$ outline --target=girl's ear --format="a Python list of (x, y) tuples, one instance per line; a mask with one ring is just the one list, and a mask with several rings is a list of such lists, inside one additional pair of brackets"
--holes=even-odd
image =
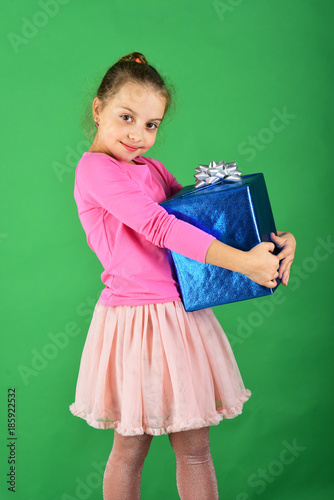
[(95, 97), (93, 101), (92, 108), (92, 112), (94, 121), (99, 121), (99, 116), (101, 107), (101, 103), (99, 98), (97, 97)]

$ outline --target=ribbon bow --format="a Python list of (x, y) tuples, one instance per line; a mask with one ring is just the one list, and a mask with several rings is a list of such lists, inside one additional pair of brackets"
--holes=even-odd
[(200, 165), (194, 170), (198, 173), (194, 175), (196, 179), (195, 189), (201, 187), (205, 185), (210, 185), (222, 181), (232, 182), (236, 182), (241, 180), (241, 172), (238, 168), (236, 162), (225, 163), (223, 160), (217, 163), (215, 161), (211, 161), (209, 166), (204, 165)]

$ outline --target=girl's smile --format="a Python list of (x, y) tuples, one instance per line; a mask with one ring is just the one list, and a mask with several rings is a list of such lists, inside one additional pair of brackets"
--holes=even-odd
[(153, 145), (155, 141), (158, 128), (163, 118), (166, 104), (165, 98), (151, 88), (146, 87), (136, 83), (128, 82), (122, 86), (118, 92), (103, 106), (101, 101), (97, 96), (93, 102), (93, 115), (94, 119), (98, 124), (97, 134), (89, 151), (94, 152), (103, 152), (115, 158), (120, 161), (132, 163), (134, 158), (140, 155), (144, 155)]
[(122, 142), (121, 143), (125, 148), (126, 149), (129, 151), (133, 151), (132, 152), (137, 150), (138, 148), (139, 147), (131, 146)]

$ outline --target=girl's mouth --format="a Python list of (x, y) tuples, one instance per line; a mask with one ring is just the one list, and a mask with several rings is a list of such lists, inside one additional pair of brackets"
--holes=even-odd
[(120, 141), (123, 146), (127, 151), (134, 152), (138, 149), (140, 148), (132, 146), (131, 146)]

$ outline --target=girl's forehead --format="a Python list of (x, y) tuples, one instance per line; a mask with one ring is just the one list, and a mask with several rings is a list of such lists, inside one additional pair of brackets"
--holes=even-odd
[(132, 82), (128, 82), (122, 86), (112, 99), (114, 105), (127, 107), (129, 105), (143, 107), (147, 106), (155, 108), (158, 110), (162, 109), (162, 114), (165, 107), (166, 99), (162, 95), (152, 88)]

